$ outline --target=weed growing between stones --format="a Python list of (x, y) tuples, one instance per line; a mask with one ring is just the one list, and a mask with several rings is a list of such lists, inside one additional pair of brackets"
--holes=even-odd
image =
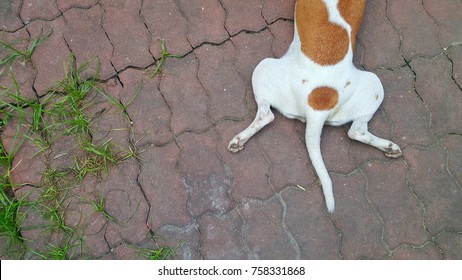
[[(1, 248), (0, 255), (11, 258), (67, 259), (91, 256), (91, 246), (86, 246), (82, 235), (84, 230), (78, 228), (79, 221), (69, 222), (67, 214), (69, 208), (78, 205), (87, 205), (104, 217), (107, 223), (119, 223), (106, 208), (105, 198), (101, 196), (91, 202), (79, 196), (74, 190), (82, 186), (82, 182), (89, 176), (96, 177), (108, 176), (111, 168), (129, 159), (137, 156), (133, 148), (114, 144), (111, 137), (102, 143), (93, 139), (94, 131), (92, 126), (99, 113), (106, 111), (107, 107), (99, 111), (94, 110), (94, 101), (99, 100), (119, 109), (131, 125), (132, 122), (127, 112), (127, 108), (137, 94), (126, 105), (114, 98), (98, 84), (99, 62), (96, 58), (77, 66), (75, 58), (71, 53), (68, 66), (64, 66), (64, 78), (43, 95), (35, 98), (27, 98), (22, 95), (12, 65), (18, 59), (23, 66), (30, 61), (34, 49), (51, 35), (41, 33), (24, 51), (16, 47), (14, 43), (0, 42), (0, 77), (7, 74), (12, 85), (0, 88), (0, 132), (2, 136), (0, 143), (0, 171), (2, 175), (0, 179), (0, 238), (6, 240), (7, 248)], [(27, 156), (31, 158), (40, 157), (58, 159), (69, 159), (60, 164), (51, 165), (47, 162), (46, 170), (42, 172), (40, 182), (26, 183), (19, 185), (12, 180), (12, 173), (21, 162), (15, 159), (17, 154), (25, 147), (29, 148), (33, 146), (34, 153)], [(25, 237), (21, 234), (28, 231), (38, 231), (47, 238), (38, 242)], [(166, 57), (175, 57), (166, 51), (162, 42), (162, 57), (158, 64), (154, 75), (160, 72), (163, 61)], [(156, 258), (172, 258), (170, 248), (160, 248)], [(65, 143), (66, 149), (60, 146), (56, 143)], [(148, 259), (153, 254), (146, 254)], [(96, 63), (95, 69), (90, 68)], [(95, 73), (87, 77), (90, 72)]]
[(161, 43), (161, 55), (160, 59), (156, 62), (156, 67), (152, 72), (150, 75), (151, 78), (155, 77), (158, 74), (162, 72), (162, 67), (165, 60), (165, 59), (170, 57), (174, 58), (178, 58), (183, 57), (180, 55), (170, 54), (166, 49), (164, 40), (161, 40), (160, 45)]

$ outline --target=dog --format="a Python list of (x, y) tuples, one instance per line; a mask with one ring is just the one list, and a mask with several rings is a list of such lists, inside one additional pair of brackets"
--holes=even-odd
[(228, 150), (235, 154), (244, 148), (244, 144), (256, 133), (275, 119), (270, 108), (275, 108), (287, 118), (296, 119), (306, 123), (305, 140), (310, 159), (321, 183), (328, 213), (333, 213), (335, 206), (332, 183), (321, 154), (320, 139), (324, 124), (338, 126), (352, 122), (348, 134), (350, 138), (375, 147), (383, 151), (387, 157), (396, 158), (401, 156), (402, 152), (398, 145), (388, 140), (377, 137), (368, 131), (368, 123), (383, 101), (384, 89), (379, 79), (374, 73), (360, 70), (353, 65), (353, 54), (357, 34), (365, 8), (366, 0), (296, 0), (294, 23), (294, 38), (286, 54), (279, 59), (267, 58), (261, 61), (254, 70), (252, 77), (252, 85), (256, 102), (258, 107), (255, 119), (248, 127), (233, 138), (228, 145)]

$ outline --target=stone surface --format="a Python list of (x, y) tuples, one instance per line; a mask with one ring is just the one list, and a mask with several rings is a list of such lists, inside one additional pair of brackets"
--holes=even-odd
[[(20, 207), (21, 232), (28, 250), (22, 255), (5, 253), (7, 239), (0, 239), (0, 258), (38, 259), (51, 257), (54, 250), (70, 245), (66, 257), (74, 259), (147, 259), (155, 250), (173, 248), (175, 259), (460, 259), (462, 250), (462, 192), (462, 107), (462, 9), (460, 1), (379, 0), (367, 1), (364, 19), (359, 32), (354, 62), (359, 69), (374, 71), (381, 80), (385, 91), (384, 102), (367, 126), (372, 133), (395, 142), (403, 149), (403, 157), (393, 160), (385, 157), (380, 150), (347, 138), (348, 125), (324, 128), (321, 143), (323, 158), (333, 182), (337, 210), (331, 215), (327, 214), (322, 190), (307, 153), (305, 141), (305, 124), (275, 113), (275, 120), (249, 140), (241, 152), (235, 155), (227, 151), (228, 142), (254, 120), (256, 108), (251, 82), (252, 73), (263, 58), (284, 56), (293, 38), (295, 0), (252, 0), (246, 1), (212, 0), (189, 1), (185, 0), (84, 0), (28, 1), (6, 0), (0, 2), (0, 39), (24, 51), (41, 34), (51, 34), (33, 50), (30, 62), (18, 57), (11, 67), (21, 96), (33, 101), (45, 102), (58, 82), (69, 77), (70, 72), (91, 59), (90, 68), (80, 75), (83, 80), (95, 74), (100, 62), (99, 92), (93, 91), (81, 105), (84, 111), (92, 116), (89, 134), (62, 136), (62, 132), (30, 131), (32, 108), (26, 108), (23, 123), (12, 117), (0, 128), (2, 144), (14, 159), (9, 173), (3, 168), (15, 185), (14, 195), (27, 203)], [(90, 164), (95, 155), (82, 149), (83, 140), (99, 146), (110, 142), (114, 154), (121, 162), (110, 162), (107, 167), (78, 178), (79, 166)], [(0, 102), (16, 102), (15, 98), (7, 93), (16, 90), (7, 64), (0, 75)], [(43, 117), (50, 119), (48, 104)], [(105, 166), (101, 157), (96, 165)], [(54, 98), (65, 93), (54, 92)], [(153, 77), (156, 66), (160, 71)]]

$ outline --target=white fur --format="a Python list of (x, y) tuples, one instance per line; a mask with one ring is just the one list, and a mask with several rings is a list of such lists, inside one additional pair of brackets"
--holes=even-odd
[[(301, 43), (295, 23), (294, 38), (286, 54), (280, 59), (266, 58), (255, 68), (252, 78), (252, 83), (255, 97), (258, 107), (256, 117), (250, 126), (233, 138), (229, 144), (228, 149), (232, 152), (237, 152), (243, 149), (244, 145), (255, 133), (275, 119), (270, 107), (274, 107), (287, 117), (298, 119), (307, 123), (305, 139), (311, 161), (320, 179), (324, 194), (328, 212), (333, 213), (335, 206), (332, 183), (322, 158), (320, 147), (320, 138), (322, 130), (324, 124), (339, 126), (349, 122), (353, 122), (347, 136), (351, 138), (373, 146), (385, 152), (388, 157), (397, 157), (401, 155), (401, 150), (395, 143), (375, 136), (368, 132), (367, 124), (382, 102), (384, 93), (381, 83), (377, 76), (371, 72), (361, 71), (355, 68), (352, 62), (353, 53), (351, 43), (347, 54), (341, 62), (331, 66), (322, 66), (312, 61), (301, 52)], [(339, 102), (333, 109), (321, 111), (315, 110), (308, 105), (308, 96), (316, 87), (326, 86), (336, 89), (339, 94)], [(323, 0), (329, 9), (329, 20), (343, 26), (351, 35), (351, 28), (336, 9), (338, 0)]]

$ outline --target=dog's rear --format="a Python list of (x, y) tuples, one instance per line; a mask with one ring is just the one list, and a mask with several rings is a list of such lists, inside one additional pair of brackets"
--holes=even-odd
[(391, 157), (398, 157), (402, 152), (397, 145), (387, 140), (379, 138), (368, 132), (367, 123), (383, 101), (383, 89), (379, 79), (375, 74), (356, 69), (352, 62), (355, 40), (365, 7), (365, 0), (297, 0), (295, 12), (295, 27), (294, 38), (287, 53), (280, 59), (269, 58), (262, 61), (255, 69), (252, 79), (253, 90), (258, 107), (256, 118), (249, 127), (234, 137), (227, 148), (232, 152), (239, 152), (247, 140), (275, 118), (270, 107), (278, 109), (285, 116), (307, 122), (305, 138), (308, 152), (313, 165), (321, 181), (328, 211), (333, 212), (335, 206), (331, 180), (322, 158), (320, 147), (320, 137), (324, 124), (337, 125), (353, 122), (348, 134), (351, 138), (379, 148)]

